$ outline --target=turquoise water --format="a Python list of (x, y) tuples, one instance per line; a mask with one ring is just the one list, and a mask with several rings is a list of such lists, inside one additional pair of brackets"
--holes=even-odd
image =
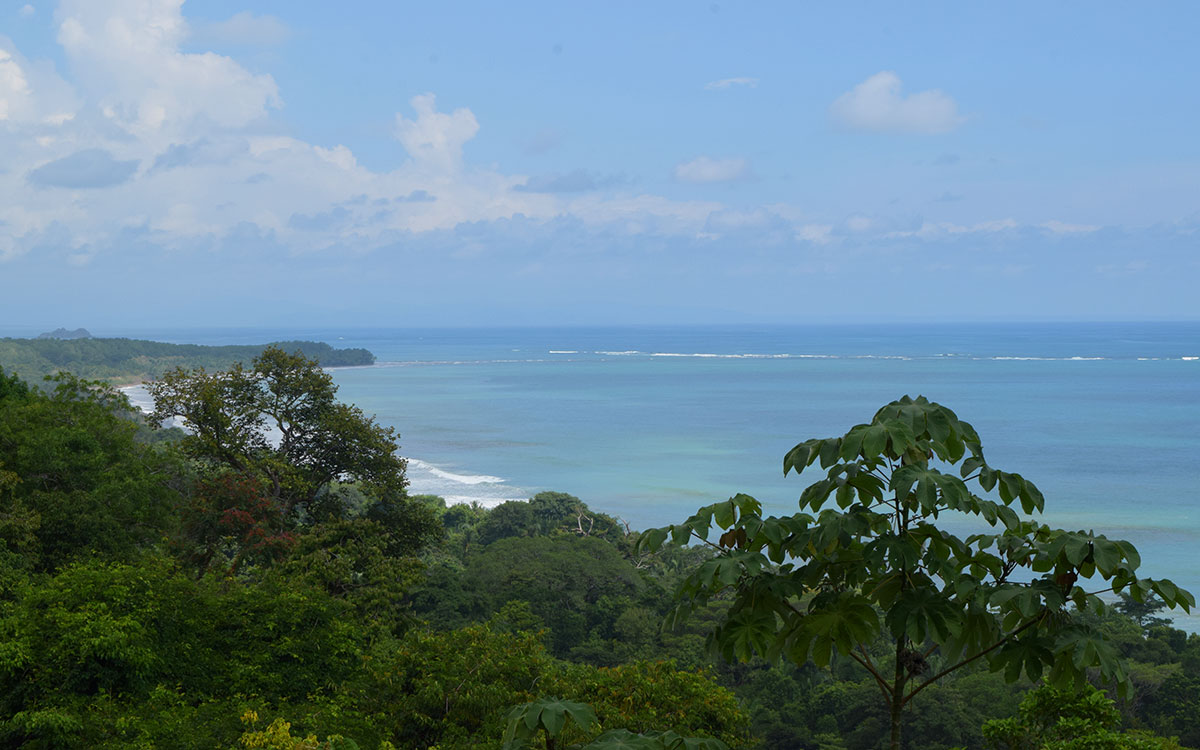
[(1047, 496), (1046, 522), (1064, 527), (1088, 529), (1133, 541), (1143, 554), (1145, 572), (1200, 592), (1200, 497), (1200, 323), (1132, 324), (953, 325), (896, 327), (677, 328), (139, 332), (168, 340), (208, 343), (315, 337), (338, 346), (365, 346), (379, 356), (375, 367), (333, 370), (342, 397), (400, 430), (414, 491), (492, 503), (548, 489), (567, 491), (639, 528), (681, 520), (699, 506), (739, 492), (754, 494), (774, 513), (790, 513), (807, 480), (782, 476), (782, 456), (798, 440), (839, 434), (870, 417), (879, 406), (904, 394), (923, 394), (952, 408), (978, 428), (990, 463), (1034, 480)]

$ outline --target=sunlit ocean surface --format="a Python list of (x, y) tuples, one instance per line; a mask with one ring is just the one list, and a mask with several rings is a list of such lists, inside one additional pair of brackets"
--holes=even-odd
[[(1047, 496), (1045, 521), (1062, 527), (1088, 529), (1135, 542), (1143, 556), (1143, 572), (1200, 591), (1200, 323), (1126, 323), (1116, 324), (927, 325), (899, 327), (727, 327), (393, 330), (255, 330), (124, 331), (118, 334), (192, 343), (247, 343), (300, 338), (369, 349), (379, 357), (377, 366), (332, 370), (342, 397), (400, 431), (413, 491), (490, 504), (544, 490), (567, 491), (639, 528), (685, 519), (697, 507), (743, 491), (759, 498), (772, 513), (794, 513), (798, 495), (811, 478), (782, 475), (782, 457), (798, 440), (842, 434), (898, 396), (923, 394), (952, 408), (978, 429), (990, 464), (1034, 480)], [(1200, 631), (1200, 620), (1184, 618), (1179, 625)]]

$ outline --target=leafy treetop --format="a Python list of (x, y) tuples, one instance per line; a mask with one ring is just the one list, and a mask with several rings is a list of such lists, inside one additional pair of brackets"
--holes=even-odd
[[(783, 458), (784, 475), (818, 465), (825, 474), (801, 492), (799, 514), (763, 518), (761, 503), (745, 494), (704, 508), (685, 522), (643, 533), (638, 546), (649, 550), (699, 539), (719, 552), (684, 580), (668, 623), (678, 623), (722, 591), (732, 590), (734, 602), (710, 637), (710, 646), (728, 659), (769, 658), (828, 666), (835, 653), (858, 662), (872, 675), (891, 714), (891, 747), (900, 747), (902, 710), (916, 695), (941, 678), (980, 659), (1013, 681), (1023, 674), (1059, 686), (1083, 686), (1088, 669), (1098, 668), (1103, 677), (1127, 685), (1126, 673), (1114, 648), (1089, 626), (1072, 616), (1072, 609), (1103, 611), (1102, 592), (1127, 592), (1138, 602), (1155, 593), (1166, 605), (1188, 610), (1195, 598), (1169, 581), (1138, 577), (1140, 558), (1132, 544), (1091, 532), (1058, 530), (1021, 515), (1043, 510), (1044, 496), (1029, 479), (988, 465), (976, 430), (943, 405), (908, 396), (882, 407), (869, 423), (854, 426), (844, 436), (802, 441)], [(937, 524), (948, 511), (981, 518), (992, 530), (960, 538)], [(887, 663), (872, 658), (869, 647), (881, 636), (891, 644)], [(1089, 590), (1086, 581), (1097, 576), (1108, 585)], [(721, 532), (711, 540), (714, 524)]]
[(148, 387), (157, 407), (152, 418), (157, 422), (182, 416), (191, 432), (180, 444), (191, 457), (264, 479), (271, 496), (285, 512), (301, 509), (313, 502), (334, 481), (358, 481), (384, 499), (404, 496), (406, 460), (398, 455), (394, 429), (380, 426), (358, 408), (338, 402), (332, 377), (306, 356), (269, 346), (247, 368), (239, 363), (226, 371), (208, 372), (203, 369), (171, 371)]

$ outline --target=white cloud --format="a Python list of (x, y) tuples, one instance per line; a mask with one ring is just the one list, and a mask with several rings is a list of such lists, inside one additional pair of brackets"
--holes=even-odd
[(796, 233), (797, 239), (818, 244), (826, 244), (831, 241), (831, 237), (833, 229), (833, 225), (829, 224), (806, 224), (797, 228)]
[(142, 138), (160, 138), (164, 144), (214, 125), (224, 128), (238, 128), (265, 117), (270, 109), (281, 105), (275, 82), (270, 75), (253, 74), (228, 57), (210, 53), (181, 53), (180, 47), (187, 35), (187, 26), (181, 12), (182, 0), (121, 0), (99, 3), (89, 0), (64, 0), (57, 14), (59, 25), (58, 39), (80, 80), (91, 92), (105, 117), (126, 131)]
[(223, 21), (194, 24), (190, 24), (189, 41), (196, 45), (223, 44), (246, 46), (270, 46), (282, 44), (291, 37), (291, 29), (280, 18), (270, 15), (256, 15), (247, 11), (242, 11)]
[(0, 122), (24, 125), (60, 125), (72, 118), (77, 105), (71, 88), (56, 74), (48, 63), (33, 64), (27, 60), (4, 38), (0, 36)]
[(831, 116), (840, 125), (853, 130), (931, 134), (947, 133), (960, 126), (966, 120), (958, 112), (957, 105), (953, 98), (938, 90), (929, 90), (903, 96), (901, 79), (892, 71), (883, 71), (870, 77), (834, 101), (830, 109)]
[(118, 160), (108, 151), (101, 149), (86, 149), (47, 163), (31, 171), (28, 176), (28, 182), (42, 187), (83, 188), (102, 188), (122, 183), (131, 177), (138, 168), (138, 160)]
[(33, 5), (29, 4), (26, 4), (20, 8), (19, 13), (22, 17), (31, 17), (36, 11)]
[(16, 111), (24, 107), (31, 93), (29, 84), (22, 68), (8, 51), (0, 48), (0, 121), (12, 119)]
[(875, 227), (875, 220), (870, 217), (862, 215), (853, 215), (844, 220), (844, 226), (847, 231), (858, 234), (866, 233)]
[(676, 179), (683, 182), (698, 183), (710, 183), (730, 181), (741, 179), (748, 175), (749, 169), (747, 161), (741, 158), (724, 158), (716, 159), (706, 156), (700, 156), (677, 165), (674, 170), (674, 175)]
[(712, 81), (706, 84), (704, 88), (707, 90), (722, 90), (737, 86), (743, 86), (753, 88), (757, 86), (759, 79), (751, 77), (735, 77)]
[[(28, 62), (8, 40), (0, 37), (0, 152), (8, 157), (0, 167), (0, 260), (35, 251), (96, 259), (140, 244), (144, 251), (263, 247), (291, 253), (364, 253), (403, 246), (421, 233), (447, 252), (491, 252), (490, 233), (508, 231), (534, 243), (544, 235), (563, 239), (554, 247), (571, 248), (571, 237), (593, 237), (595, 247), (608, 248), (610, 236), (670, 246), (704, 236), (719, 242), (740, 236), (748, 247), (793, 243), (805, 253), (833, 253), (888, 237), (888, 230), (906, 229), (911, 236), (938, 238), (987, 226), (901, 225), (884, 217), (836, 223), (797, 204), (733, 208), (716, 201), (683, 200), (629, 192), (631, 183), (585, 169), (530, 177), (467, 162), (464, 149), (481, 127), (470, 108), (439, 110), (434, 94), (417, 95), (395, 119), (396, 150), (403, 147), (411, 158), (393, 170), (376, 171), (361, 163), (345, 144), (305, 142), (270, 124), (279, 96), (271, 76), (253, 74), (230, 56), (182, 51), (185, 43), (193, 46), (180, 0), (65, 0), (57, 18), (59, 38), (70, 64), (68, 84), (48, 62)], [(680, 182), (718, 183), (752, 176), (746, 158), (701, 156), (674, 167)], [(1041, 232), (1064, 231), (1070, 225), (1047, 222)]]
[(932, 239), (950, 236), (984, 233), (995, 233), (1018, 229), (1021, 225), (1012, 218), (984, 221), (969, 225), (962, 225), (949, 222), (923, 222), (916, 230), (899, 230), (887, 232), (883, 237), (892, 238), (914, 237), (922, 239)]
[(449, 114), (436, 112), (436, 98), (431, 92), (411, 98), (410, 103), (416, 114), (415, 119), (408, 119), (397, 113), (395, 135), (417, 164), (443, 172), (455, 172), (461, 167), (463, 145), (477, 134), (479, 127), (475, 117), (469, 109), (460, 108)]
[(1055, 234), (1074, 234), (1095, 232), (1101, 228), (1096, 225), (1086, 225), (1070, 223), (1057, 220), (1050, 220), (1038, 225), (1042, 228)]

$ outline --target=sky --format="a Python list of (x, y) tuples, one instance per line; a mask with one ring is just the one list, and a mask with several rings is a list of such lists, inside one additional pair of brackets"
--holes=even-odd
[(0, 326), (24, 328), (174, 326), (431, 326), (1200, 319), (1200, 46), (1194, 43), (1200, 8), (1196, 3), (764, 3), (605, 2), (440, 3), (183, 0), (1, 0), (0, 5)]

